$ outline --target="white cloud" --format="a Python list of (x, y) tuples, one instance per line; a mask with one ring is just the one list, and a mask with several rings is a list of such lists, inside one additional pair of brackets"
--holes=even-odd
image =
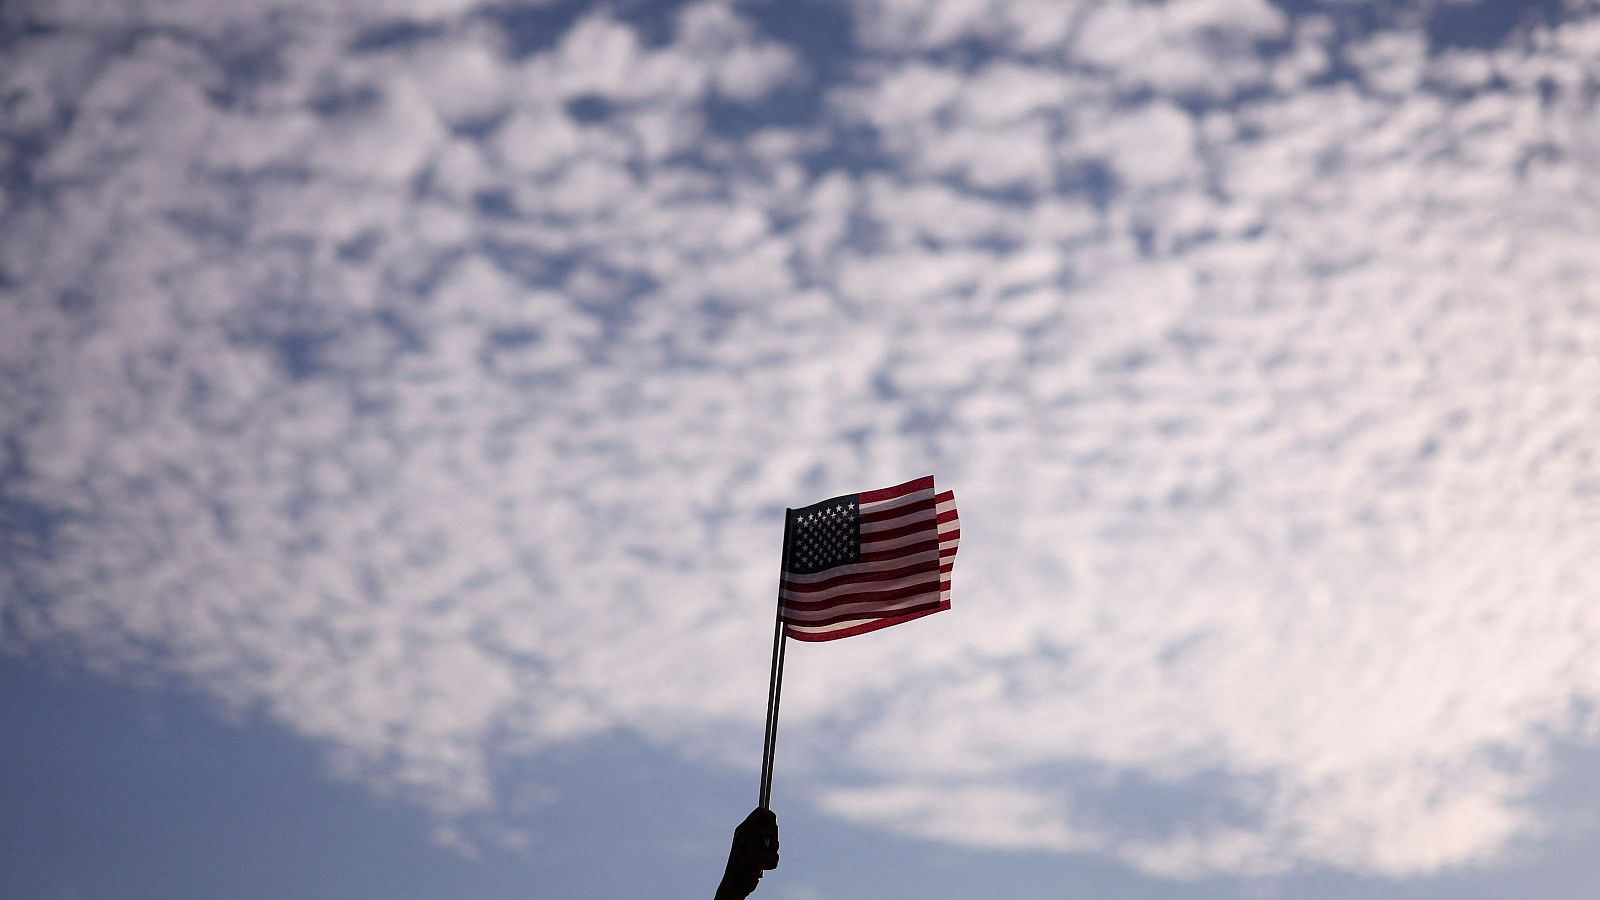
[[(1255, 3), (1106, 4), (1026, 30), (1027, 4), (879, 3), (858, 11), (866, 62), (825, 96), (816, 123), (730, 139), (707, 125), (708, 97), (750, 104), (807, 76), (802, 60), (719, 2), (690, 6), (661, 47), (599, 12), (583, 17), (547, 51), (511, 60), (480, 20), (452, 20), (417, 46), (347, 57), (340, 50), (379, 14), (164, 13), (269, 49), (254, 71), (178, 36), (149, 37), (100, 62), (87, 36), (131, 16), (65, 7), (0, 70), (16, 113), (0, 131), (12, 156), (43, 147), (0, 213), (0, 287), (12, 302), (0, 344), (0, 426), (21, 475), (2, 489), (51, 515), (51, 537), (20, 539), (5, 576), (5, 644), (62, 641), (102, 670), (159, 669), (328, 744), (343, 768), (457, 818), (497, 814), (493, 758), (631, 729), (683, 753), (743, 767), (761, 697), (776, 507), (932, 470), (961, 494), (966, 537), (953, 613), (838, 647), (796, 648), (785, 693), (785, 765), (837, 815), (957, 844), (1109, 854), (1163, 875), (1256, 874), (1315, 864), (1398, 875), (1486, 860), (1548, 826), (1528, 798), (1547, 774), (1549, 742), (1595, 740), (1577, 708), (1600, 695), (1595, 669), (1600, 323), (1594, 221), (1593, 23), (1569, 22), (1522, 46), (1428, 58), (1420, 35), (1399, 31), (1336, 47), (1332, 30)], [(833, 126), (874, 132), (884, 157), (856, 172), (828, 165)], [(975, 70), (916, 56), (977, 36), (999, 55)], [(1120, 790), (1171, 795), (1157, 823), (1119, 819)], [(1341, 52), (1361, 82), (1313, 80)], [(1238, 48), (1281, 37), (1291, 49), (1267, 61)]]
[(1074, 35), (1071, 57), (1105, 69), (1116, 85), (1128, 88), (1146, 88), (1186, 98), (1218, 99), (1261, 84), (1266, 79), (1266, 67), (1254, 51), (1253, 43), (1282, 37), (1287, 24), (1285, 15), (1265, 0), (1185, 0), (1157, 6), (1136, 2), (1110, 2), (1094, 8)]
[(909, 786), (866, 790), (838, 789), (823, 797), (823, 808), (850, 818), (885, 821), (905, 826), (916, 823), (912, 833), (956, 842), (1011, 849), (1069, 851), (1094, 848), (1096, 839), (1075, 833), (1066, 822), (1067, 810), (1034, 792), (1014, 788), (946, 786), (929, 787)]
[(1202, 175), (1195, 151), (1195, 129), (1190, 116), (1172, 104), (1159, 102), (1134, 110), (1119, 111), (1091, 129), (1079, 146), (1106, 159), (1123, 183), (1134, 189), (1159, 187), (1176, 182), (1194, 183)]
[(407, 58), (394, 76), (414, 81), (440, 119), (448, 125), (466, 125), (491, 119), (505, 111), (511, 92), (507, 89), (515, 69), (481, 39), (460, 38), (424, 47), (415, 58)]

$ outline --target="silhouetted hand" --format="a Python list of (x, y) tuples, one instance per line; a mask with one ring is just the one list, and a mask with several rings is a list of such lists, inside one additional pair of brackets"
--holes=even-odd
[(778, 831), (775, 815), (769, 809), (757, 808), (735, 829), (726, 870), (714, 900), (742, 900), (755, 890), (764, 871), (775, 868), (778, 862)]

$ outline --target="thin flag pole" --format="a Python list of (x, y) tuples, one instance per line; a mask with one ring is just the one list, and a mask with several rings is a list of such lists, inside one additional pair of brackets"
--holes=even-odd
[(782, 585), (784, 569), (787, 563), (790, 537), (791, 509), (785, 508), (785, 523), (780, 564), (779, 590), (777, 602), (771, 669), (769, 677), (769, 690), (760, 788), (759, 807), (763, 809), (769, 808), (778, 716), (786, 645), (782, 615)]

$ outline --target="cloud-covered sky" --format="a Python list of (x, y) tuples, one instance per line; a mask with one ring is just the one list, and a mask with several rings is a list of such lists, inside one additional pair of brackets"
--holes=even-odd
[(156, 682), (310, 742), (335, 773), (421, 809), (464, 852), (560, 830), (558, 759), (636, 741), (667, 764), (754, 788), (781, 509), (933, 472), (962, 499), (963, 553), (951, 614), (790, 656), (778, 767), (779, 797), (825, 822), (987, 852), (1044, 852), (1180, 882), (1325, 870), (1388, 879), (1486, 870), (1581, 827), (1538, 803), (1566, 751), (1592, 756), (1600, 730), (1600, 19), (1587, 4), (1304, 0), (728, 2), (20, 2), (0, 12), (0, 647), (119, 684)]

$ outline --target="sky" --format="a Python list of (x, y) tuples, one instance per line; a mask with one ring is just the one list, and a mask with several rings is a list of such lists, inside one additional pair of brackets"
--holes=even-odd
[(895, 0), (751, 2), (8, 0), (0, 4), (0, 723), (0, 895), (19, 898), (708, 897), (734, 826), (755, 803), (782, 510), (931, 473), (959, 499), (964, 543), (949, 613), (788, 654), (774, 788), (784, 859), (754, 896), (771, 900), (1000, 896), (1171, 898), (1590, 898), (1600, 867), (1600, 137), (1600, 10), (1581, 0)]

